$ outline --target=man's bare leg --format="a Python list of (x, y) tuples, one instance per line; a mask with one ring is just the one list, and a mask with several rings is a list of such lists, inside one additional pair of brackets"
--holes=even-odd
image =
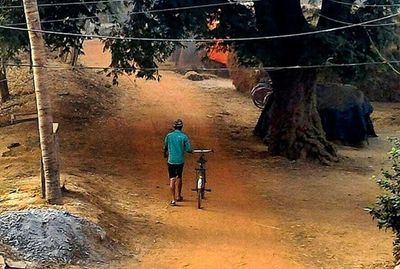
[(175, 189), (176, 177), (172, 178), (170, 178), (170, 184), (171, 196), (172, 198), (171, 203), (174, 203), (175, 201)]
[(178, 177), (177, 176), (178, 192), (177, 201), (181, 201), (183, 200), (182, 195), (182, 178)]

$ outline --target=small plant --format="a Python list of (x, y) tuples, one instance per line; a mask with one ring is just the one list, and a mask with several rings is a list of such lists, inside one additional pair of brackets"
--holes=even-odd
[(393, 244), (393, 253), (397, 264), (400, 260), (400, 138), (390, 138), (389, 140), (393, 146), (389, 154), (392, 164), (389, 170), (382, 169), (380, 177), (374, 177), (380, 188), (384, 191), (383, 194), (379, 195), (374, 206), (366, 209), (378, 223), (378, 227), (381, 229), (391, 229), (395, 235), (395, 238)]

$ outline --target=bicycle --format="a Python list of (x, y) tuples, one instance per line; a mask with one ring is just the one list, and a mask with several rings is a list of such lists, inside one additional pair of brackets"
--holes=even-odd
[(199, 153), (200, 155), (199, 159), (197, 160), (198, 166), (195, 170), (196, 170), (196, 175), (195, 188), (191, 190), (197, 193), (197, 208), (201, 210), (201, 205), (202, 201), (205, 197), (205, 192), (211, 192), (211, 189), (206, 189), (206, 184), (207, 180), (206, 175), (206, 169), (205, 165), (207, 161), (204, 154), (209, 153), (214, 151), (210, 149), (195, 149), (194, 148), (193, 153)]
[(260, 109), (263, 109), (266, 105), (273, 92), (272, 84), (269, 80), (267, 83), (263, 82), (257, 84), (251, 91), (252, 100), (255, 105)]

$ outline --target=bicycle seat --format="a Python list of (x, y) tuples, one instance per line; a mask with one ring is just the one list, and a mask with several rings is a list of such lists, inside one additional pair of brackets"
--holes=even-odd
[(193, 153), (209, 153), (214, 151), (211, 149), (193, 149)]

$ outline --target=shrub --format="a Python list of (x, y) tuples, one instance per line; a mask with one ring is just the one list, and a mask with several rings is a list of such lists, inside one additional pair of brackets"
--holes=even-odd
[(400, 138), (392, 138), (388, 140), (394, 145), (389, 153), (391, 164), (391, 168), (387, 170), (382, 169), (380, 177), (375, 178), (376, 182), (383, 191), (378, 197), (374, 207), (367, 208), (367, 210), (377, 222), (379, 229), (391, 229), (395, 235), (395, 238), (393, 244), (393, 253), (397, 264), (400, 260)]

